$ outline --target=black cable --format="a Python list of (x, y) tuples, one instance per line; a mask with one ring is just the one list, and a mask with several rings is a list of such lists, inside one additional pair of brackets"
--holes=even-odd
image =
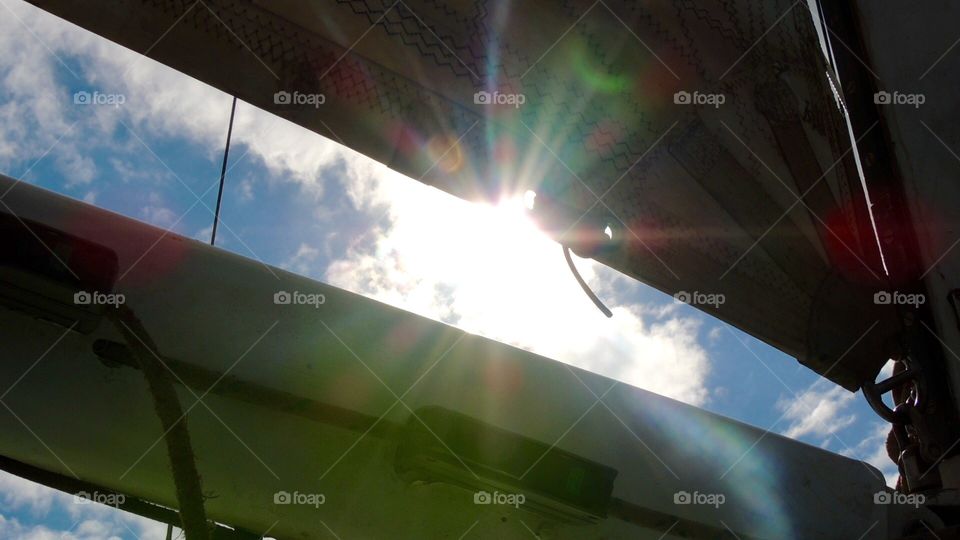
[(228, 157), (232, 134), (237, 99), (234, 95), (233, 99), (226, 141), (217, 200), (210, 244), (214, 246), (218, 225), (222, 198), (228, 161)]
[(568, 246), (562, 245), (564, 256), (569, 267), (575, 278), (582, 289), (597, 307), (606, 317), (611, 318), (612, 314), (611, 310), (604, 305), (600, 299), (596, 296), (583, 279), (577, 270), (570, 255), (570, 250)]

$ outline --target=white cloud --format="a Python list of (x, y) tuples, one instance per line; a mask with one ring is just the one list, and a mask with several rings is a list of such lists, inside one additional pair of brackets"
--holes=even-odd
[(791, 421), (782, 434), (788, 437), (816, 442), (823, 448), (867, 463), (878, 469), (889, 487), (895, 486), (899, 473), (896, 464), (891, 461), (886, 452), (886, 441), (890, 428), (888, 423), (876, 421), (869, 423), (868, 433), (852, 439), (850, 434), (860, 430), (856, 415), (847, 409), (856, 402), (859, 395), (820, 380), (794, 399), (780, 399), (776, 408), (784, 413), (784, 418)]
[(82, 539), (71, 531), (57, 531), (41, 525), (27, 525), (14, 518), (8, 518), (0, 514), (0, 535), (4, 538), (16, 538), (22, 540), (80, 540)]
[(821, 379), (800, 394), (788, 399), (781, 399), (777, 404), (777, 408), (784, 413), (784, 418), (791, 422), (783, 434), (790, 438), (818, 437), (822, 438), (830, 436), (850, 426), (857, 419), (855, 414), (845, 411), (855, 400), (857, 395)]
[[(849, 410), (860, 397), (860, 393), (851, 393), (820, 378), (805, 391), (791, 398), (783, 398), (777, 402), (777, 408), (790, 423), (783, 432), (785, 436), (819, 443), (824, 448), (831, 447), (840, 454), (866, 462), (880, 470), (889, 486), (894, 486), (898, 475), (897, 465), (888, 458), (885, 445), (890, 428), (888, 423), (877, 421), (868, 422), (868, 433), (853, 439), (848, 434), (860, 429), (857, 423), (857, 415)], [(881, 371), (880, 380), (892, 376), (893, 362), (888, 362)]]
[(240, 192), (240, 199), (244, 202), (248, 202), (254, 199), (254, 192), (253, 181), (249, 178), (240, 182), (239, 186)]
[[(98, 504), (75, 504), (73, 496), (23, 479), (0, 470), (0, 538), (13, 538), (35, 540), (57, 539), (84, 540), (130, 537), (130, 533), (144, 540), (159, 540), (165, 537), (166, 526), (154, 521)], [(28, 517), (43, 521), (55, 512), (64, 512), (74, 525), (68, 530), (53, 530), (46, 526), (23, 522)], [(11, 517), (14, 512), (22, 517), (18, 519)]]
[(718, 343), (723, 334), (722, 329), (724, 327), (717, 325), (719, 326), (715, 326), (709, 331), (708, 336), (709, 343), (712, 345)]
[(57, 162), (59, 166), (64, 172), (65, 176), (68, 180), (67, 185), (70, 186), (78, 184), (88, 184), (93, 180), (97, 173), (97, 168), (94, 162), (91, 158), (84, 156), (80, 156), (74, 153), (69, 154), (57, 157)]
[(142, 209), (142, 217), (146, 222), (161, 228), (167, 228), (174, 224), (178, 219), (178, 215), (168, 208), (160, 206), (147, 206)]
[[(160, 180), (160, 176), (155, 173), (152, 169), (140, 166), (128, 160), (121, 159), (117, 157), (111, 157), (107, 159), (115, 173), (114, 178), (119, 181), (125, 183), (134, 182), (141, 183), (156, 182)], [(142, 158), (142, 152), (138, 152), (137, 156)]]
[(205, 242), (209, 242), (212, 235), (212, 225), (205, 227), (194, 233), (193, 238), (199, 241)]
[(159, 540), (165, 537), (165, 528), (159, 524), (149, 530), (139, 530), (139, 528), (126, 528), (122, 524), (90, 519), (77, 522), (73, 527), (67, 530), (56, 530), (44, 525), (25, 524), (14, 518), (8, 518), (0, 514), (0, 538), (15, 538), (21, 540), (119, 540), (134, 535), (142, 540)]
[[(141, 140), (156, 136), (189, 140), (205, 151), (214, 162), (220, 159), (229, 116), (230, 96), (181, 73), (60, 20), (24, 2), (5, 1), (16, 16), (0, 16), (0, 49), (6, 52), (0, 59), (0, 94), (8, 98), (0, 104), (0, 170), (11, 172), (14, 164), (26, 166), (30, 158), (38, 158), (46, 151), (72, 184), (86, 184), (99, 173), (89, 156), (91, 148), (117, 147), (110, 134), (124, 134), (128, 125)], [(241, 102), (238, 107), (232, 141), (238, 158), (249, 148), (249, 158), (261, 158), (271, 174), (295, 181), (318, 195), (324, 190), (322, 172), (333, 166), (344, 167), (348, 178), (369, 167), (364, 158), (319, 135)], [(126, 102), (119, 107), (74, 104), (71, 87), (125, 95)], [(137, 168), (116, 159), (111, 163), (125, 181), (136, 175)], [(145, 160), (153, 159), (134, 137), (126, 148)], [(61, 81), (56, 74), (64, 72), (59, 59), (90, 82), (68, 75)], [(211, 171), (210, 181), (215, 182), (218, 171)]]
[(293, 256), (279, 266), (294, 272), (302, 274), (306, 274), (310, 272), (320, 254), (320, 250), (305, 243), (301, 243)]
[[(50, 156), (65, 173), (76, 175), (71, 181), (82, 183), (90, 180), (94, 171), (92, 161), (84, 157), (76, 142), (79, 132), (65, 113), (68, 102), (72, 99), (64, 86), (57, 81), (55, 70), (59, 65), (42, 44), (23, 26), (18, 17), (28, 24), (42, 25), (32, 14), (39, 11), (20, 2), (5, 2), (17, 15), (12, 15), (4, 8), (0, 17), (0, 48), (4, 53), (0, 58), (0, 89), (6, 99), (0, 102), (0, 167), (6, 172), (19, 174), (11, 169), (17, 164), (20, 170), (26, 170), (32, 162), (50, 151)], [(62, 32), (56, 30), (67, 26), (47, 15), (44, 20), (44, 42), (55, 43)]]
[(51, 508), (54, 502), (55, 491), (13, 475), (0, 471), (0, 508), (17, 510), (24, 509), (35, 515), (46, 514)]
[[(385, 209), (391, 221), (385, 230), (372, 229), (373, 248), (355, 249), (331, 265), (325, 277), (334, 284), (432, 318), (451, 322), (464, 329), (694, 404), (703, 404), (708, 396), (705, 383), (709, 368), (706, 352), (698, 342), (699, 319), (680, 316), (675, 308), (651, 308), (638, 304), (613, 305), (614, 318), (605, 319), (579, 289), (564, 261), (560, 247), (535, 228), (522, 214), (522, 203), (518, 200), (496, 207), (470, 204), (380, 167), (347, 191), (357, 208)], [(617, 274), (589, 260), (576, 260), (580, 272), (594, 288), (605, 291), (612, 282), (635, 291), (642, 286), (631, 281), (620, 281)]]

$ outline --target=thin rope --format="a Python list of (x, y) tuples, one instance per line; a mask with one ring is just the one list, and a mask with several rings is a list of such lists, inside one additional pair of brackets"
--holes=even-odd
[(600, 299), (596, 296), (583, 279), (576, 268), (571, 257), (569, 247), (565, 245), (562, 245), (564, 256), (569, 267), (579, 285), (596, 306), (606, 317), (611, 318), (613, 314), (610, 309), (605, 306)]
[(233, 98), (227, 136), (226, 140), (219, 187), (217, 199), (213, 226), (210, 244), (215, 245), (216, 236), (220, 213), (226, 173), (233, 126), (237, 101), (236, 95)]
[(161, 425), (174, 482), (182, 528), (188, 540), (209, 540), (209, 535), (200, 478), (192, 448), (186, 416), (172, 382), (167, 375), (165, 366), (159, 358), (158, 349), (140, 320), (129, 306), (121, 305), (115, 310), (108, 310), (108, 316), (129, 346), (143, 373)]

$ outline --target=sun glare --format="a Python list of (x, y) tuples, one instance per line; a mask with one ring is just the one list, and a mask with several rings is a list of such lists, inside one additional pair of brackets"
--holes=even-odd
[[(432, 281), (457, 290), (457, 304), (465, 315), (465, 324), (473, 313), (497, 314), (497, 325), (523, 324), (534, 333), (539, 333), (538, 323), (529, 319), (541, 309), (553, 307), (560, 311), (569, 294), (582, 294), (570, 278), (559, 245), (539, 228), (528, 214), (533, 192), (502, 197), (497, 204), (470, 203), (433, 190), (412, 186), (410, 190), (397, 190), (392, 198), (398, 218), (391, 233), (381, 244), (377, 257), (384, 262), (396, 255), (398, 262), (390, 273), (392, 279), (403, 280), (404, 297), (392, 300), (426, 315), (435, 301), (433, 288), (422, 286)], [(429, 205), (431, 212), (423, 212), (424, 199), (435, 196), (444, 200)]]

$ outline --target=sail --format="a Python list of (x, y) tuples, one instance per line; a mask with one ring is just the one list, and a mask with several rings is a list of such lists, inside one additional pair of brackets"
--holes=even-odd
[(730, 323), (793, 356), (823, 376), (853, 391), (873, 377), (889, 356), (883, 345), (897, 329), (896, 313), (883, 297), (885, 272), (852, 142), (864, 133), (851, 133), (807, 2), (573, 0), (508, 2), (351, 1), (153, 0), (96, 1), (32, 0), (33, 4), (351, 148), (410, 177), (466, 199), (482, 201), (529, 192), (536, 194), (533, 214), (560, 243)]

